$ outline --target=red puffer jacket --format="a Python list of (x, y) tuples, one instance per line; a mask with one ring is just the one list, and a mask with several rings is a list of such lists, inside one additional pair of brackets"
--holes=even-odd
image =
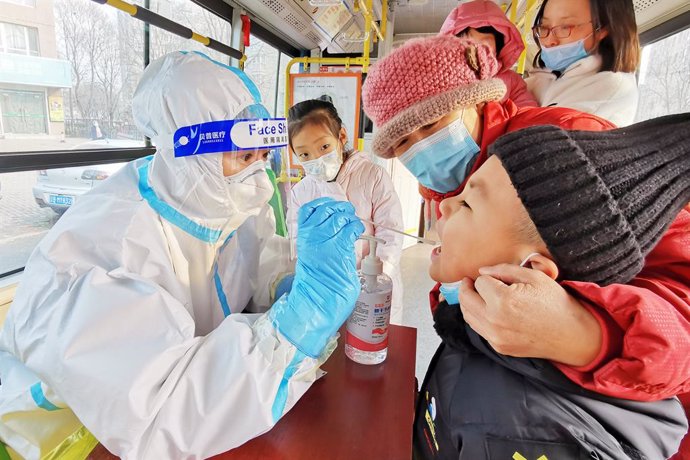
[[(690, 392), (690, 259), (690, 212), (686, 208), (678, 216), (657, 245), (647, 257), (644, 270), (627, 285), (611, 285), (603, 288), (591, 283), (569, 282), (562, 283), (599, 320), (604, 336), (602, 349), (597, 359), (585, 367), (578, 368), (557, 364), (560, 370), (571, 380), (588, 389), (607, 395), (641, 401), (652, 401)], [(585, 114), (571, 109), (551, 107), (519, 109), (508, 100), (504, 104), (490, 103), (485, 106), (481, 153), (472, 173), (485, 161), (487, 147), (502, 134), (531, 126), (548, 124), (570, 129), (594, 131), (612, 129), (614, 125), (593, 115)], [(457, 190), (444, 195), (423, 188), (419, 190), (425, 198), (436, 201), (459, 194), (463, 185)], [(438, 303), (437, 287), (431, 294), (432, 308)]]

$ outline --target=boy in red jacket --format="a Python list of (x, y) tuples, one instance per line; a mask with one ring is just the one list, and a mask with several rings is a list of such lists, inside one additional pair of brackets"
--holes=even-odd
[[(517, 332), (507, 337), (505, 328), (497, 327), (484, 338), (508, 355), (550, 359), (572, 381), (583, 387), (606, 395), (643, 401), (658, 400), (690, 391), (690, 358), (687, 353), (690, 341), (690, 212), (683, 210), (646, 258), (642, 271), (627, 283), (600, 287), (592, 283), (580, 281), (555, 282), (525, 278), (530, 271), (513, 266), (499, 265), (485, 270), (475, 283), (484, 282), (482, 294), (493, 293), (494, 297), (480, 296), (481, 303), (468, 298), (462, 309), (485, 307), (485, 317), (500, 325), (511, 310), (525, 310), (536, 305), (555, 316), (561, 315), (568, 327), (543, 328), (544, 336), (535, 341), (529, 327), (513, 322)], [(418, 178), (422, 195), (434, 203), (459, 194), (468, 178), (487, 159), (487, 147), (503, 134), (529, 126), (554, 125), (567, 129), (595, 131), (613, 129), (613, 125), (595, 116), (564, 108), (518, 108), (510, 101), (498, 103), (505, 93), (505, 85), (494, 77), (499, 68), (488, 47), (468, 43), (454, 36), (439, 36), (409, 41), (373, 66), (362, 89), (364, 110), (377, 127), (373, 147), (374, 152), (384, 158), (397, 158)], [(510, 348), (512, 338), (522, 339), (521, 347)]]
[[(504, 458), (514, 451), (527, 458), (542, 456), (549, 458), (667, 458), (676, 451), (688, 426), (677, 398), (643, 404), (599, 395), (573, 385), (549, 363), (541, 360), (505, 356), (486, 344), (469, 313), (460, 308), (457, 282), (471, 284), (482, 266), (501, 264), (528, 265), (537, 276), (583, 281), (605, 286), (629, 281), (643, 268), (644, 260), (679, 211), (690, 201), (690, 113), (657, 119), (609, 132), (565, 131), (553, 126), (532, 127), (503, 136), (488, 148), (490, 156), (470, 178), (461, 194), (442, 201), (438, 232), (442, 243), (432, 254), (429, 272), (434, 280), (444, 283), (441, 290), (445, 298), (434, 313), (435, 328), (443, 340), (424, 379), (415, 424), (415, 451), (419, 458)], [(538, 316), (543, 312), (532, 309), (526, 315)]]

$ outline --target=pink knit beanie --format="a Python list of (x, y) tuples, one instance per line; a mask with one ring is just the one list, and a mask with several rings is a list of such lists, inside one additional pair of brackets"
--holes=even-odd
[(431, 122), (455, 110), (502, 98), (507, 90), (501, 79), (493, 78), (499, 68), (498, 64), (489, 47), (449, 35), (438, 36), (411, 40), (375, 64), (367, 76), (362, 89), (363, 110), (378, 128), (374, 137), (373, 152), (384, 158), (393, 158), (393, 144), (402, 137)]

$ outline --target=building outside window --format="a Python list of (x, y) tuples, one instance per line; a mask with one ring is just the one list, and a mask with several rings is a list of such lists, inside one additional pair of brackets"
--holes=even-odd
[(640, 95), (637, 112), (636, 121), (641, 121), (662, 116), (690, 111), (690, 49), (687, 45), (690, 41), (690, 27), (644, 47), (638, 79), (638, 83)]
[(42, 0), (36, 8), (36, 1), (23, 0), (1, 1), (0, 16), (0, 152), (30, 150), (46, 142), (59, 148), (59, 141), (65, 133), (63, 102), (63, 89), (72, 88), (72, 78), (68, 61), (58, 58), (55, 19), (52, 0)]
[(27, 55), (36, 56), (40, 55), (39, 50), (38, 29), (34, 27), (28, 27), (23, 25), (4, 22), (0, 22), (0, 52)]

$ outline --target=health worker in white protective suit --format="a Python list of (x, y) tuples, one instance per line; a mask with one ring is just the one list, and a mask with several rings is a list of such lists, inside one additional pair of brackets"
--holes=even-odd
[(322, 198), (306, 205), (299, 217), (299, 253), (291, 292), (277, 300), (266, 314), (242, 314), (244, 310), (264, 311), (271, 306), (270, 289), (289, 268), (286, 239), (276, 236), (273, 212), (267, 204), (274, 191), (263, 164), (268, 148), (286, 145), (285, 119), (270, 119), (255, 85), (244, 73), (211, 60), (203, 54), (175, 52), (148, 65), (133, 98), (133, 111), (138, 127), (158, 145), (154, 156), (134, 161), (80, 199), (56, 224), (31, 255), (0, 337), (0, 438), (11, 450), (32, 459), (60, 451), (66, 439), (83, 437), (87, 428), (110, 452), (127, 459), (204, 458), (229, 450), (270, 429), (321, 374), (319, 366), (335, 348), (335, 333), (352, 311), (359, 289), (353, 244), (364, 229), (351, 204)]

